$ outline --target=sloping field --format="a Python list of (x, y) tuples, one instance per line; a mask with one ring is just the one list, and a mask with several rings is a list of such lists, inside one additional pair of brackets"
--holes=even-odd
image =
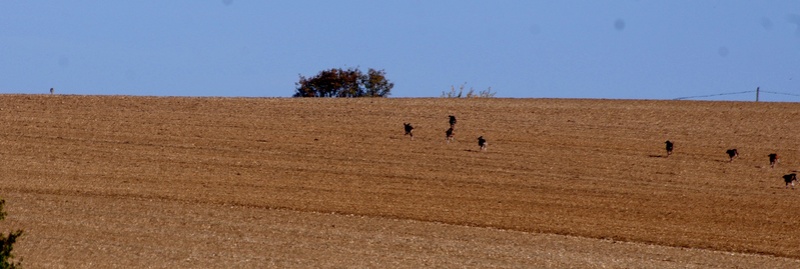
[[(781, 176), (800, 167), (800, 133), (796, 132), (800, 106), (789, 103), (524, 99), (313, 99), (217, 98), (177, 98), (102, 96), (1, 95), (0, 100), (0, 195), (7, 200), (8, 219), (0, 224), (3, 231), (22, 227), (26, 233), (14, 250), (30, 268), (166, 267), (410, 267), (497, 267), (796, 268), (800, 267), (800, 190), (785, 189)], [(458, 116), (455, 142), (444, 143), (448, 114)], [(403, 121), (416, 126), (413, 142), (403, 134)], [(675, 154), (667, 158), (663, 149), (665, 140), (675, 141)], [(779, 153), (782, 163), (770, 169), (767, 154)], [(476, 138), (482, 135), (489, 141), (488, 151), (479, 152)], [(740, 157), (729, 163), (725, 149), (738, 148)]]

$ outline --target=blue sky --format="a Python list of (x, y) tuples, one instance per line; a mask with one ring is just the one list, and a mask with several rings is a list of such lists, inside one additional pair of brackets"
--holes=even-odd
[[(761, 100), (800, 102), (800, 1), (738, 1), (734, 0), (682, 1), (533, 1), (405, 0), (275, 1), (237, 0), (45, 1), (1, 0), (0, 13), (0, 93), (44, 93), (52, 87), (64, 94), (195, 96), (291, 97), (299, 75), (312, 76), (324, 69), (353, 67), (383, 69), (394, 84), (391, 97), (437, 97), (454, 86), (464, 84), (477, 90), (492, 89), (498, 97), (545, 98), (672, 99), (682, 97), (760, 90), (786, 94), (761, 94)], [(693, 98), (699, 100), (754, 100), (754, 93)]]

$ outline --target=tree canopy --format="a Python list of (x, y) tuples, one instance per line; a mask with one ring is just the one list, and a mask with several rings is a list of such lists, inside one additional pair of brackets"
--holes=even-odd
[(294, 97), (387, 97), (394, 85), (394, 84), (387, 80), (385, 71), (381, 70), (369, 69), (366, 74), (356, 68), (340, 69), (342, 68), (333, 68), (331, 69), (322, 71), (314, 77), (308, 78), (301, 75), (296, 85), (297, 86)]
[[(7, 235), (0, 233), (0, 269), (13, 268), (19, 268), (20, 266), (21, 259), (15, 263), (13, 260), (14, 256), (11, 252), (13, 251), (13, 247), (19, 237), (23, 234), (23, 230), (17, 230), (8, 233)], [(7, 214), (4, 210), (5, 200), (0, 198), (0, 220), (4, 220)]]

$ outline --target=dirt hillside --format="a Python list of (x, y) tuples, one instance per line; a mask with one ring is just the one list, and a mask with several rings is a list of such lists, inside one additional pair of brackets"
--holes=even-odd
[[(173, 267), (515, 267), (796, 268), (800, 267), (800, 190), (785, 189), (781, 176), (800, 168), (800, 134), (794, 128), (800, 117), (800, 105), (788, 103), (604, 100), (519, 99), (299, 99), (28, 95), (1, 95), (0, 100), (0, 196), (7, 200), (8, 217), (0, 227), (26, 229), (15, 251), (30, 268)], [(449, 114), (457, 116), (455, 142), (444, 143)], [(413, 141), (402, 133), (404, 121), (415, 126)], [(665, 157), (665, 140), (675, 141), (675, 154)], [(770, 169), (767, 154), (780, 154), (780, 164)], [(738, 148), (739, 157), (730, 162), (724, 150)], [(488, 139), (487, 151), (478, 150), (477, 136)]]

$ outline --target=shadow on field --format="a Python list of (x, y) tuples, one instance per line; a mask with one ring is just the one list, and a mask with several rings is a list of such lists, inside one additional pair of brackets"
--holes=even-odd
[(665, 156), (663, 155), (648, 155), (648, 157), (653, 158), (665, 158)]

